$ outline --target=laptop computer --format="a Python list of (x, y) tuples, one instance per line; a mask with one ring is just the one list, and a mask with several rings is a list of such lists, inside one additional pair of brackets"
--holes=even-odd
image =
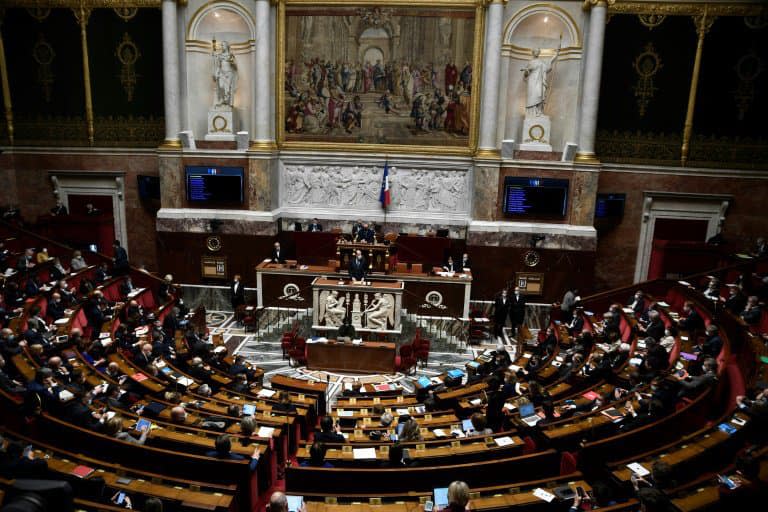
[(534, 405), (529, 402), (519, 406), (519, 411), (521, 420), (525, 423), (530, 426), (534, 426), (542, 419), (536, 414)]
[(449, 505), (448, 496), (448, 487), (444, 488), (434, 488), (433, 492), (434, 498), (434, 504), (436, 508), (440, 509), (444, 509)]

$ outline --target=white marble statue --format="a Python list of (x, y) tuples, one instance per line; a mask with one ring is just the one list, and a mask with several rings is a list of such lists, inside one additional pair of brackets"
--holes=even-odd
[(393, 323), (394, 303), (387, 294), (375, 293), (374, 298), (368, 306), (365, 311), (367, 322), (367, 327), (371, 329), (383, 330), (387, 328), (388, 322)]
[(229, 43), (225, 41), (221, 43), (220, 52), (215, 50), (216, 45), (214, 40), (213, 67), (213, 79), (215, 83), (215, 90), (214, 107), (232, 107), (238, 76), (237, 67), (234, 54), (231, 53)]
[(325, 308), (324, 313), (324, 317), (325, 325), (328, 326), (338, 327), (342, 324), (346, 311), (344, 304), (344, 297), (339, 298), (338, 291), (334, 290), (326, 295), (324, 304)]
[(551, 71), (560, 51), (559, 46), (551, 59), (540, 58), (540, 49), (537, 48), (532, 50), (532, 59), (527, 63), (526, 67), (521, 69), (523, 73), (523, 77), (527, 84), (526, 93), (526, 117), (538, 117), (544, 115), (544, 110), (547, 99), (550, 86)]

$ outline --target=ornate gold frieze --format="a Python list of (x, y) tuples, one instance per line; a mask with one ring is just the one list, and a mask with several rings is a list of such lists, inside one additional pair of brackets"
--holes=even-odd
[(48, 18), (51, 12), (51, 8), (47, 7), (29, 7), (26, 9), (29, 15), (39, 22), (41, 22)]
[(615, 14), (646, 14), (669, 15), (689, 15), (698, 16), (703, 14), (705, 8), (710, 16), (758, 16), (765, 13), (767, 7), (763, 4), (751, 3), (719, 2), (710, 3), (700, 2), (660, 2), (634, 1), (620, 1), (609, 5), (609, 12)]
[(647, 107), (658, 88), (654, 86), (653, 78), (663, 66), (660, 57), (654, 47), (652, 42), (649, 42), (644, 49), (635, 59), (633, 63), (633, 67), (638, 76), (636, 84), (633, 88), (635, 97), (637, 102), (639, 116), (644, 117)]
[(42, 9), (63, 8), (78, 8), (82, 7), (91, 9), (100, 8), (106, 8), (110, 9), (127, 7), (148, 8), (159, 8), (161, 4), (161, 0), (4, 0), (5, 7), (14, 8)]
[(33, 58), (37, 64), (37, 83), (42, 92), (43, 98), (46, 103), (50, 103), (52, 98), (53, 85), (55, 80), (55, 76), (52, 71), (52, 63), (56, 56), (54, 49), (46, 40), (44, 34), (40, 33), (37, 40), (32, 49), (32, 54)]
[(132, 19), (137, 15), (138, 11), (138, 7), (116, 7), (112, 9), (119, 18), (123, 19), (123, 21), (127, 22)]
[[(680, 162), (682, 137), (680, 133), (644, 133), (636, 131), (617, 131), (599, 130), (596, 137), (596, 151), (603, 162), (631, 164), (649, 164), (678, 166)], [(768, 169), (768, 140), (759, 138), (722, 137), (695, 135), (690, 142), (690, 152), (687, 164), (694, 167), (743, 168), (758, 169)]]
[(118, 45), (115, 54), (121, 65), (121, 71), (119, 77), (121, 83), (126, 94), (127, 100), (130, 103), (133, 99), (134, 92), (139, 76), (135, 71), (135, 66), (136, 62), (141, 56), (140, 51), (127, 32), (123, 34), (122, 40)]
[[(43, 146), (89, 146), (84, 117), (49, 116), (23, 117), (18, 119), (18, 115), (14, 120), (16, 145)], [(95, 122), (95, 135), (97, 146), (118, 147), (156, 147), (164, 137), (164, 119), (156, 117), (121, 117), (96, 117)], [(4, 126), (0, 126), (0, 139), (7, 137)]]
[(657, 27), (662, 24), (665, 19), (666, 19), (666, 15), (663, 15), (655, 13), (647, 13), (643, 14), (639, 14), (638, 18), (641, 24), (650, 30)]

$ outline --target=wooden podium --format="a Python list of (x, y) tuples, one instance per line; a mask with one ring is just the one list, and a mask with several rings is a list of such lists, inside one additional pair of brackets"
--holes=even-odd
[(340, 270), (347, 271), (350, 260), (354, 258), (355, 250), (360, 249), (367, 260), (369, 265), (369, 272), (376, 272), (385, 273), (388, 271), (389, 249), (389, 245), (378, 243), (369, 244), (371, 243), (350, 242), (339, 238), (336, 247), (336, 254), (340, 264)]
[(312, 282), (313, 308), (313, 329), (321, 331), (336, 331), (347, 316), (357, 332), (372, 332), (388, 334), (400, 334), (402, 330), (400, 315), (401, 314), (404, 285), (403, 281), (369, 281), (365, 284), (347, 279), (331, 279), (317, 276)]

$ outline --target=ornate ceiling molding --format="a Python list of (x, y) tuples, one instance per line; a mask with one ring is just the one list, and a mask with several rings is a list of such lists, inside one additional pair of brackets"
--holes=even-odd
[[(5, 0), (5, 7), (10, 8), (16, 7), (27, 8), (78, 8), (82, 7), (86, 9), (107, 8), (111, 9), (120, 8), (159, 8), (162, 0)], [(180, 4), (185, 3), (181, 0), (175, 0)]]
[(659, 2), (637, 1), (619, 1), (608, 6), (609, 14), (645, 14), (668, 15), (688, 15), (699, 16), (703, 14), (706, 8), (708, 16), (756, 16), (766, 11), (766, 5), (762, 3), (708, 2)]

